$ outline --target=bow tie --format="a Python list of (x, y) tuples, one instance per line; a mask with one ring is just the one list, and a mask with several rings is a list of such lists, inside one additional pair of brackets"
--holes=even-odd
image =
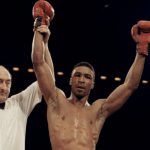
[(4, 109), (5, 107), (5, 102), (1, 103), (0, 104), (0, 109)]

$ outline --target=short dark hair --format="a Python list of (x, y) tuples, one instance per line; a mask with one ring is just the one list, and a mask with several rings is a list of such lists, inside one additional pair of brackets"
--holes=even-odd
[(77, 68), (75, 67), (83, 66), (87, 67), (93, 71), (95, 75), (95, 71), (93, 66), (88, 62), (83, 61), (81, 62), (80, 62), (75, 65), (74, 65), (73, 69)]

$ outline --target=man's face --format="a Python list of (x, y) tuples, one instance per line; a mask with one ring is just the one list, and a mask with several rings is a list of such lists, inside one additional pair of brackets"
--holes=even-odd
[(72, 93), (77, 97), (79, 98), (79, 99), (84, 97), (90, 94), (91, 89), (94, 87), (94, 80), (95, 76), (93, 71), (89, 68), (84, 66), (78, 66), (80, 67), (76, 67), (72, 72), (71, 78), (70, 80), (70, 84), (72, 89)]
[(8, 97), (10, 92), (11, 84), (11, 76), (9, 72), (3, 67), (0, 66), (0, 103), (6, 101), (6, 100)]

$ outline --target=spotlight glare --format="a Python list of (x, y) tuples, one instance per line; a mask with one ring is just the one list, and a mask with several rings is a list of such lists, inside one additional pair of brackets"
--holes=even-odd
[(117, 81), (121, 81), (121, 78), (119, 77), (115, 77), (114, 80)]
[(30, 73), (33, 73), (35, 71), (31, 68), (29, 68), (26, 70)]
[(20, 70), (19, 67), (13, 67), (12, 70), (16, 72), (18, 72)]
[(100, 77), (101, 80), (106, 80), (107, 78), (108, 77), (103, 75), (101, 76)]
[(143, 85), (144, 84), (148, 84), (149, 82), (146, 80), (142, 80)]
[(59, 72), (58, 70), (57, 75), (62, 76), (64, 75), (64, 72), (60, 71)]

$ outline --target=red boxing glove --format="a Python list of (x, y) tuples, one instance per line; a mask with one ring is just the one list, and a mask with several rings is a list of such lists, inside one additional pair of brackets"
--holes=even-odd
[(150, 21), (139, 21), (137, 24), (132, 27), (131, 32), (132, 37), (137, 44), (137, 52), (142, 55), (147, 56), (148, 56), (148, 53), (150, 41)]
[(37, 27), (41, 25), (49, 25), (52, 20), (54, 17), (54, 9), (52, 5), (48, 2), (44, 0), (38, 0), (34, 5), (32, 11), (33, 18), (36, 20), (34, 26)]

